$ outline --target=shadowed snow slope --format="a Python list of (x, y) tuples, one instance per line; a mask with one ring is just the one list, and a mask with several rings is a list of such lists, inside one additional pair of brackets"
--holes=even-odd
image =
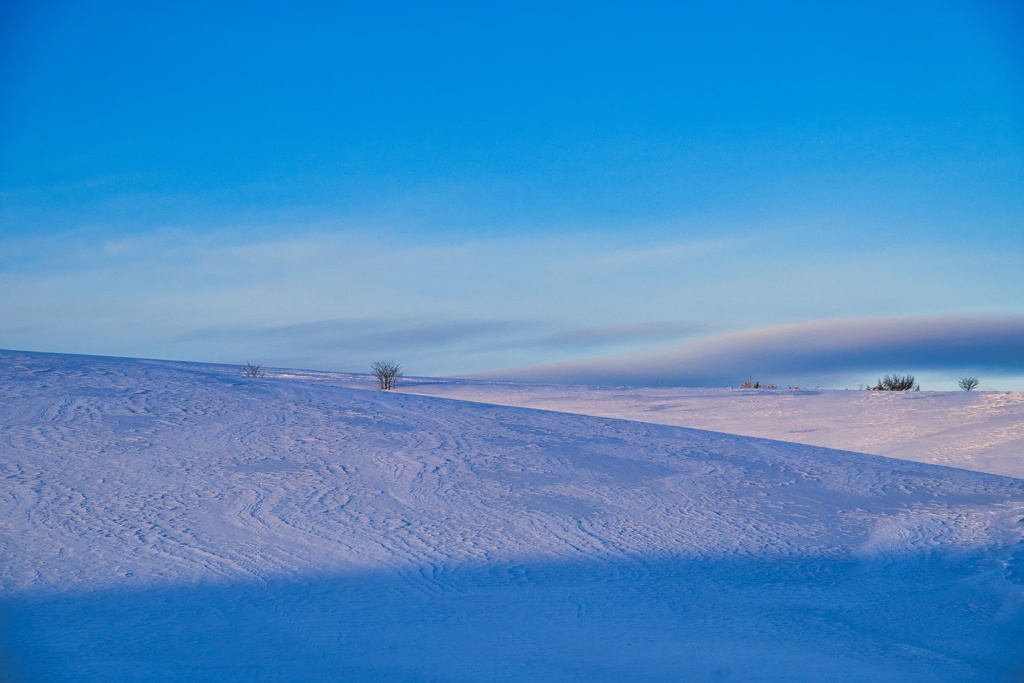
[(671, 388), (620, 388), (562, 385), (539, 385), (459, 380), (414, 380), (403, 387), (403, 392), (680, 426), (817, 445), (1024, 478), (1024, 392), (901, 392)]
[(1024, 671), (1024, 480), (809, 446), (653, 424), (347, 388), (315, 372), (245, 380), (234, 367), (0, 352), (0, 557), (3, 674), (15, 680), (715, 680), (1019, 680)]

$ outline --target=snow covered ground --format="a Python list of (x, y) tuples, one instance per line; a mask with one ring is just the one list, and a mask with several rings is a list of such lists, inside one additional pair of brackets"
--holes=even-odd
[[(180, 680), (444, 680), (448, 681), (685, 680), (1014, 681), (1024, 677), (1024, 480), (827, 448), (652, 423), (361, 389), (366, 380), (328, 373), (278, 372), (263, 379), (243, 379), (237, 368), (181, 363), (0, 352), (0, 668), (9, 679), (35, 681)], [(644, 412), (642, 393), (614, 400)], [(833, 402), (817, 409), (820, 418), (840, 406)]]
[(1024, 478), (1024, 392), (900, 392), (670, 388), (651, 389), (519, 384), (460, 380), (413, 380), (401, 387), (402, 392), (680, 426), (843, 449)]

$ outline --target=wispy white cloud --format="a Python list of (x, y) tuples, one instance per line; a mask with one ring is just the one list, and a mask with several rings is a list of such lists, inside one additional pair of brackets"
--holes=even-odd
[[(647, 337), (657, 332), (615, 327), (665, 317), (653, 314), (655, 299), (636, 296), (649, 285), (632, 272), (617, 275), (576, 267), (580, 261), (621, 253), (622, 241), (584, 241), (564, 235), (420, 242), (383, 229), (351, 230), (293, 226), (286, 237), (266, 238), (267, 230), (239, 228), (214, 232), (170, 228), (140, 235), (96, 237), (83, 230), (56, 238), (13, 237), (0, 244), (0, 280), (6, 295), (0, 303), (0, 344), (17, 348), (221, 360), (241, 347), (275, 353), (283, 363), (296, 356), (283, 349), (286, 338), (323, 366), (338, 367), (350, 350), (376, 343), (403, 348), (415, 346), (440, 353), (444, 343), (473, 356), (469, 367), (463, 354), (421, 371), (453, 371), (500, 365), (498, 345), (509, 344), (506, 349), (593, 347)], [(498, 335), (494, 321), (516, 321), (515, 330), (506, 322)], [(573, 339), (569, 331), (595, 328)], [(684, 251), (675, 243), (665, 246), (672, 253)], [(523, 355), (504, 353), (506, 363)], [(640, 303), (625, 307), (622, 302), (635, 299)]]
[[(897, 272), (877, 268), (878, 255), (804, 253), (797, 263), (788, 252), (789, 247), (751, 229), (745, 238), (714, 241), (665, 235), (638, 243), (627, 235), (564, 233), (495, 237), (415, 238), (384, 226), (256, 225), (207, 232), (197, 228), (176, 227), (120, 237), (81, 230), (61, 236), (4, 238), (0, 249), (0, 346), (33, 350), (225, 361), (245, 359), (328, 369), (359, 369), (377, 353), (401, 355), (411, 373), (451, 374), (539, 364), (649, 349), (725, 329), (762, 327), (780, 319), (795, 320), (870, 312), (969, 310), (1020, 314), (1020, 302), (1010, 294), (1017, 254), (959, 253), (932, 260), (917, 252)], [(684, 343), (680, 378), (690, 383), (730, 384), (762, 368), (753, 350), (773, 343), (769, 334), (743, 348), (740, 336)], [(723, 373), (708, 373), (705, 358), (718, 359), (719, 345), (739, 361)], [(779, 350), (762, 372), (784, 371)], [(855, 335), (856, 324), (842, 335)], [(828, 349), (823, 336), (816, 346)]]
[(510, 349), (542, 348), (547, 349), (567, 349), (578, 351), (624, 344), (641, 344), (648, 345), (670, 339), (677, 340), (691, 336), (703, 330), (701, 326), (683, 323), (659, 322), (649, 322), (576, 328), (535, 336), (526, 336), (490, 345), (477, 350), (496, 351)]
[(652, 246), (633, 248), (618, 248), (595, 254), (586, 254), (575, 261), (574, 266), (579, 269), (604, 272), (682, 263), (708, 257), (717, 253), (730, 251), (755, 241), (755, 237), (737, 238), (713, 240), (701, 240), (689, 242), (673, 242)]
[(307, 351), (344, 348), (350, 351), (367, 351), (393, 353), (412, 350), (432, 350), (441, 347), (515, 333), (541, 326), (535, 321), (513, 320), (422, 320), (370, 318), (353, 318), (273, 326), (247, 325), (226, 325), (196, 330), (180, 335), (175, 339), (184, 342), (228, 342), (235, 343), (259, 341), (280, 351), (290, 348)]

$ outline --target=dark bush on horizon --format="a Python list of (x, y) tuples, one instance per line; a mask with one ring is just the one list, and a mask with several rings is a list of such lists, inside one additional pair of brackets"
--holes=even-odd
[(759, 381), (752, 381), (748, 378), (748, 380), (743, 382), (740, 386), (740, 388), (768, 389), (778, 389), (777, 385), (773, 383), (762, 383)]
[(246, 377), (261, 378), (265, 377), (265, 372), (259, 364), (254, 364), (247, 361), (242, 370), (242, 374)]
[(958, 385), (962, 390), (966, 391), (970, 391), (978, 387), (980, 381), (975, 377), (972, 376), (968, 377), (963, 377), (958, 380)]
[(915, 377), (910, 374), (904, 375), (894, 374), (892, 375), (887, 375), (883, 378), (879, 380), (877, 384), (870, 389), (877, 391), (908, 391), (910, 390), (919, 391), (920, 387), (915, 382)]

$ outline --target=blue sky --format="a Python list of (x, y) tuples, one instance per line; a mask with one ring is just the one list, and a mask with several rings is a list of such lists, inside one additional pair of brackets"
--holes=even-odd
[[(233, 362), (361, 371), (379, 357), (395, 357), (414, 375), (473, 373), (682, 350), (691, 371), (704, 349), (795, 334), (813, 356), (820, 330), (872, 330), (858, 348), (832, 349), (803, 369), (768, 353), (715, 354), (717, 373), (678, 371), (677, 383), (732, 385), (758, 373), (775, 382), (852, 386), (892, 371), (918, 373), (927, 388), (952, 388), (958, 374), (979, 373), (983, 389), (1024, 389), (1024, 8), (1016, 2), (829, 3), (412, 3), (198, 4), (6, 2), (0, 5), (0, 291), (0, 348)], [(947, 343), (966, 329), (978, 340), (951, 355)], [(921, 333), (908, 352), (900, 321)]]

